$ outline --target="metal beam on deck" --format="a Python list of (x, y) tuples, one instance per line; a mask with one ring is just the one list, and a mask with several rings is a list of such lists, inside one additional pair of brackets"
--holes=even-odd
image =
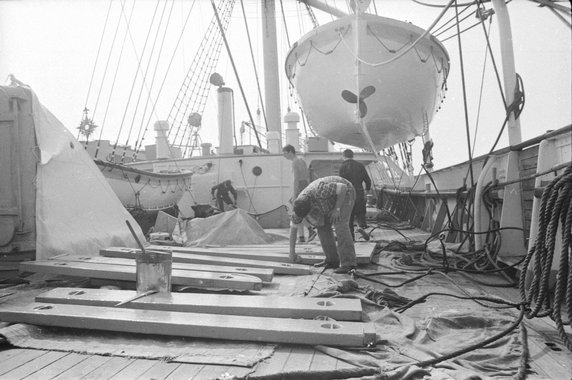
[(366, 346), (376, 342), (375, 328), (371, 323), (296, 319), (284, 318), (270, 318), (243, 316), (133, 309), (75, 305), (36, 303), (20, 306), (4, 306), (0, 308), (0, 321), (50, 326), (170, 336), (279, 343), (341, 346)]
[[(266, 282), (271, 282), (273, 278), (274, 273), (273, 269), (245, 267), (237, 267), (213, 265), (194, 264), (174, 262), (172, 265), (172, 269), (197, 271), (202, 272), (239, 274), (255, 276)], [(100, 264), (133, 266), (137, 265), (135, 259), (98, 256), (89, 256), (66, 255), (62, 256), (58, 256), (57, 260), (73, 261), (78, 262), (88, 262)]]
[[(313, 319), (319, 316), (326, 316), (335, 320), (361, 321), (362, 317), (361, 301), (357, 299), (344, 299), (340, 298), (328, 299), (305, 297), (269, 296), (210, 294), (181, 293), (154, 294), (125, 303), (121, 307), (139, 309), (218, 314), (253, 316), (261, 317)], [(131, 300), (139, 294), (135, 291), (126, 290), (93, 289), (81, 288), (55, 288), (35, 297), (36, 302), (49, 303), (112, 307), (121, 303)]]
[[(92, 263), (57, 261), (47, 261), (26, 262), (20, 263), (20, 271), (25, 272), (44, 273), (80, 277), (94, 278), (136, 282), (136, 267), (120, 265), (112, 265)], [(245, 275), (237, 275), (225, 273), (213, 273), (173, 269), (171, 275), (171, 281), (172, 285), (181, 285), (204, 289), (211, 289), (258, 290), (262, 290), (262, 281), (257, 277)]]
[[(228, 266), (242, 266), (258, 268), (266, 268), (273, 269), (275, 274), (304, 275), (312, 274), (312, 272), (309, 266), (300, 264), (273, 262), (261, 260), (254, 260), (223, 257), (212, 255), (187, 254), (174, 251), (172, 255), (173, 262), (193, 263), (202, 264)], [(131, 248), (121, 247), (111, 247), (100, 250), (100, 256), (111, 257), (134, 258), (140, 250)]]

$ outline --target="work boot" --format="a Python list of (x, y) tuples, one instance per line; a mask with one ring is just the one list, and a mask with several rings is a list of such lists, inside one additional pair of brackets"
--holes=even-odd
[(355, 266), (343, 266), (334, 270), (333, 272), (337, 274), (347, 274), (357, 269)]
[(315, 264), (314, 263), (314, 267), (324, 267), (327, 269), (329, 269), (338, 268), (339, 264), (339, 262), (328, 262), (325, 260), (322, 261)]

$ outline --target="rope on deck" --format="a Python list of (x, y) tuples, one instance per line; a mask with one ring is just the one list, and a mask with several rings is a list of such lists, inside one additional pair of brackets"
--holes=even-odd
[[(550, 315), (555, 322), (560, 337), (568, 349), (572, 352), (572, 343), (564, 330), (561, 309), (562, 305), (566, 303), (568, 314), (568, 324), (572, 319), (572, 271), (570, 267), (570, 256), (572, 252), (572, 163), (566, 169), (562, 175), (556, 177), (543, 191), (540, 207), (538, 233), (534, 245), (529, 251), (524, 261), (519, 286), (521, 297), (528, 307), (526, 314), (526, 318), (542, 317)], [(561, 230), (561, 248), (560, 261), (553, 292), (552, 294), (550, 280), (558, 230)], [(534, 257), (533, 266), (530, 271), (526, 270)], [(551, 303), (551, 295), (555, 297)]]

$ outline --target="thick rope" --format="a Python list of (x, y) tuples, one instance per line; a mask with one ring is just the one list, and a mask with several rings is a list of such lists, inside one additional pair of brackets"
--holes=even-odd
[[(572, 215), (572, 165), (569, 165), (563, 174), (557, 177), (545, 188), (541, 199), (538, 234), (535, 242), (525, 259), (519, 283), (519, 288), (522, 300), (527, 303), (528, 309), (526, 314), (527, 318), (541, 317), (551, 315), (555, 322), (560, 337), (568, 349), (572, 352), (572, 343), (564, 330), (561, 314), (561, 306), (565, 301), (568, 313), (568, 321), (572, 320), (572, 272), (570, 268)], [(550, 276), (559, 225), (562, 232), (561, 256), (554, 291), (550, 289)], [(529, 265), (534, 257), (534, 266), (531, 271), (527, 271)], [(551, 298), (553, 294), (554, 298), (551, 307)], [(531, 283), (527, 286), (528, 279)]]

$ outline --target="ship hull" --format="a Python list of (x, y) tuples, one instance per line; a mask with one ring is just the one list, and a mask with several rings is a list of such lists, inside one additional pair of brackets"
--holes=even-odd
[(153, 211), (169, 208), (177, 204), (186, 192), (190, 190), (192, 172), (176, 173), (155, 173), (123, 165), (116, 164), (99, 160), (95, 160), (95, 162), (119, 199), (126, 209), (130, 210), (137, 209)]

